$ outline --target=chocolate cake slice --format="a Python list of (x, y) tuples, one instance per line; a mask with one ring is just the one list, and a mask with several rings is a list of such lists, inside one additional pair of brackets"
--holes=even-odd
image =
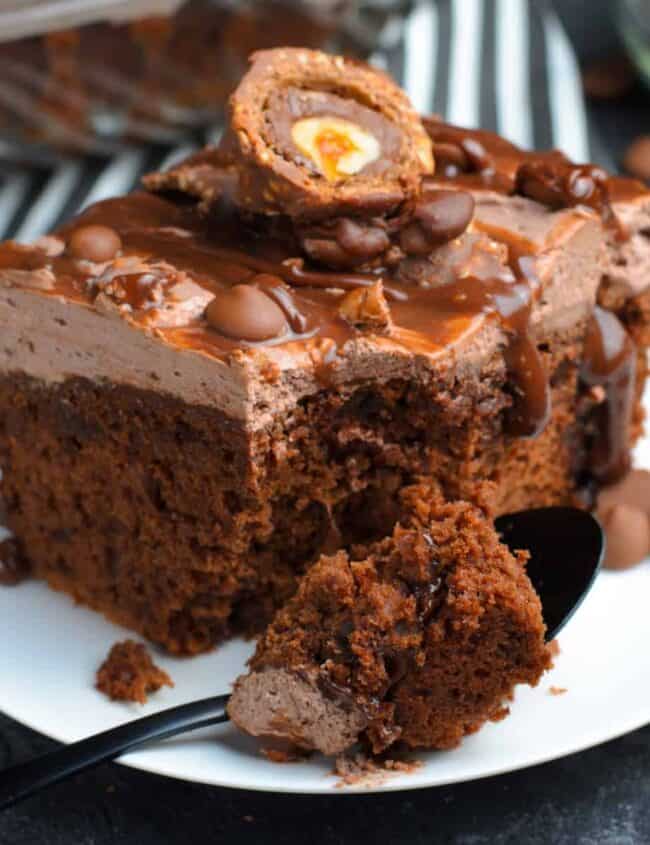
[(409, 748), (451, 748), (490, 719), (502, 719), (516, 683), (535, 684), (550, 664), (539, 600), (525, 573), (526, 553), (510, 554), (483, 513), (465, 503), (443, 503), (426, 488), (404, 491), (419, 507), (419, 516), (395, 527), (392, 535), (367, 547), (322, 557), (303, 578), (295, 596), (279, 612), (258, 643), (249, 674), (236, 681), (228, 712), (238, 727), (255, 736), (279, 738), (303, 747), (337, 755), (360, 740), (377, 754), (398, 743)]
[[(602, 283), (603, 250), (624, 249), (624, 227), (613, 236), (618, 204), (606, 198), (586, 204), (521, 196), (521, 184), (494, 196), (514, 210), (507, 225), (486, 222), (476, 184), (448, 180), (442, 153), (433, 176), (426, 132), (386, 75), (303, 49), (254, 56), (255, 87), (246, 79), (232, 101), (231, 129), (222, 145), (146, 181), (150, 190), (100, 203), (35, 245), (0, 245), (0, 459), (2, 487), (14, 549), (12, 574), (30, 569), (35, 576), (177, 653), (198, 653), (237, 633), (256, 634), (294, 593), (304, 573), (323, 555), (390, 536), (401, 515), (400, 492), (422, 478), (433, 479), (445, 499), (476, 504), (491, 515), (531, 506), (582, 501), (606, 479), (594, 469), (594, 458), (621, 473), (635, 432), (634, 341), (601, 299), (602, 312), (593, 312)], [(634, 337), (643, 352), (647, 313), (640, 307)], [(590, 171), (581, 175), (602, 194), (612, 181)], [(277, 81), (272, 102), (258, 93), (273, 88), (265, 73)], [(641, 221), (630, 237), (644, 244)], [(566, 162), (550, 158), (565, 175)]]

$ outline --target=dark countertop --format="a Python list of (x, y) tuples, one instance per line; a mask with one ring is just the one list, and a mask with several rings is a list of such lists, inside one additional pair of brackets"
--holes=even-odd
[[(450, 843), (457, 845), (593, 845), (639, 845), (650, 842), (650, 726), (618, 740), (549, 764), (495, 778), (430, 790), (362, 796), (299, 797), (218, 789), (185, 783), (109, 765), (60, 785), (0, 816), (0, 844), (9, 845), (183, 845), (187, 843), (254, 843), (334, 845), (380, 839), (381, 843), (419, 845)], [(55, 744), (0, 716), (0, 766), (52, 748)]]
[[(476, 782), (421, 791), (354, 797), (295, 797), (244, 792), (198, 786), (109, 765), (79, 777), (0, 815), (0, 845), (178, 845), (188, 843), (308, 843), (323, 845), (381, 839), (381, 843), (455, 843), (459, 845), (550, 845), (639, 845), (650, 842), (650, 730), (649, 726), (617, 740), (570, 757), (520, 772)], [(589, 109), (595, 157), (606, 165), (619, 160), (628, 142), (641, 131), (650, 131), (648, 96), (638, 89), (622, 103)], [(608, 0), (558, 0), (559, 9), (582, 55), (610, 50), (614, 31), (607, 18)], [(53, 748), (54, 743), (0, 715), (0, 768)]]

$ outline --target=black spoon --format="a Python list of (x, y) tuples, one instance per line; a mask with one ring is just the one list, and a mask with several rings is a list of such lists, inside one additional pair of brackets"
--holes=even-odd
[[(599, 524), (589, 513), (571, 508), (554, 507), (524, 511), (496, 519), (496, 527), (506, 544), (512, 549), (527, 548), (532, 555), (528, 565), (528, 574), (541, 599), (547, 629), (546, 640), (551, 641), (574, 614), (591, 587), (600, 566), (604, 547), (603, 535)], [(41, 789), (103, 762), (114, 759), (150, 741), (168, 738), (177, 734), (227, 721), (226, 707), (229, 695), (220, 695), (159, 712), (60, 748), (43, 756), (0, 772), (0, 809), (5, 809)]]

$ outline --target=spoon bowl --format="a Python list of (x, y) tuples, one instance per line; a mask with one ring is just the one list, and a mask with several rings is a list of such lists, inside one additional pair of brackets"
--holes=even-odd
[(549, 507), (522, 511), (500, 517), (494, 522), (503, 542), (512, 550), (525, 549), (531, 554), (527, 566), (527, 573), (541, 600), (547, 641), (551, 641), (570, 620), (590, 590), (601, 567), (605, 545), (603, 531), (595, 517), (588, 512), (568, 507)]

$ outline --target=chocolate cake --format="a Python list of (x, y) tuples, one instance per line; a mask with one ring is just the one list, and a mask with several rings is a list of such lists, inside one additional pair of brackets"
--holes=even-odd
[(514, 556), (499, 541), (493, 526), (478, 509), (466, 503), (443, 503), (427, 490), (404, 491), (419, 506), (416, 517), (396, 526), (391, 536), (370, 545), (322, 557), (303, 578), (295, 596), (281, 609), (258, 643), (249, 674), (237, 680), (228, 710), (237, 725), (252, 735), (282, 738), (293, 744), (338, 755), (360, 740), (374, 753), (382, 753), (396, 743), (412, 748), (451, 748), (489, 719), (501, 719), (507, 712), (506, 703), (516, 683), (535, 684), (550, 664), (540, 603), (525, 573), (525, 552)]
[[(573, 165), (558, 153), (524, 153), (496, 137), (420, 120), (388, 77), (350, 60), (290, 48), (253, 55), (251, 70), (231, 99), (229, 123), (223, 142), (146, 181), (147, 190), (99, 203), (35, 245), (0, 245), (0, 458), (2, 485), (15, 552), (11, 574), (26, 570), (177, 654), (197, 654), (234, 634), (258, 634), (293, 595), (305, 573), (369, 560), (381, 579), (391, 550), (399, 531), (411, 531), (402, 493), (417, 484), (434, 485), (443, 500), (475, 506), (487, 516), (546, 504), (592, 503), (600, 486), (624, 474), (631, 442), (639, 434), (648, 327), (647, 290), (649, 194), (641, 184), (614, 179), (595, 167)], [(486, 699), (470, 716), (458, 714), (459, 732), (493, 715)], [(522, 655), (513, 655), (498, 694), (518, 675)], [(510, 558), (508, 583), (527, 584)], [(454, 567), (466, 572), (460, 551)]]
[(106, 658), (97, 671), (96, 680), (96, 688), (113, 701), (127, 701), (143, 704), (147, 702), (149, 695), (158, 691), (164, 686), (174, 687), (173, 682), (167, 673), (155, 664), (145, 646), (132, 640), (126, 640), (114, 644)]

